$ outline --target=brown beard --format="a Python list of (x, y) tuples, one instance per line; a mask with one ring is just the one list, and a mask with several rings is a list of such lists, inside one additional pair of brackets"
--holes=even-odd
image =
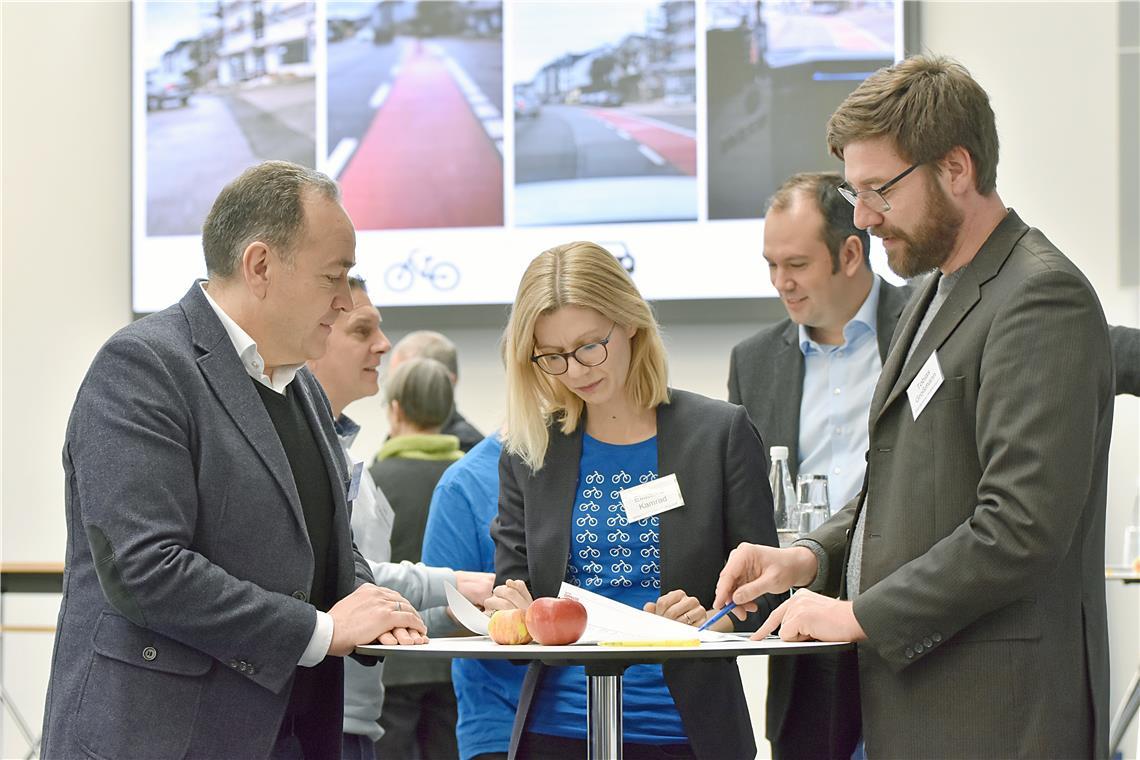
[(891, 269), (900, 276), (908, 279), (923, 274), (940, 266), (950, 257), (963, 221), (963, 214), (954, 207), (947, 195), (932, 175), (925, 172), (928, 195), (924, 219), (912, 233), (905, 233), (900, 230), (882, 225), (871, 230), (872, 234), (882, 238), (892, 238), (902, 244), (892, 252), (888, 250), (888, 262)]

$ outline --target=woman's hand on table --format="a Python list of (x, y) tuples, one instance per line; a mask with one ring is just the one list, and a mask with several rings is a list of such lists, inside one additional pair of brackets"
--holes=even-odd
[(498, 610), (527, 609), (533, 600), (526, 583), (520, 580), (509, 579), (502, 585), (494, 587), (492, 595), (485, 600), (483, 604), (484, 611), (489, 615)]

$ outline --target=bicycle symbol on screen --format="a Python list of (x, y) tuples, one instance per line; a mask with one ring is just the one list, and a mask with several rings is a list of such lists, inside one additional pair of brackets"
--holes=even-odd
[(459, 271), (455, 265), (447, 261), (433, 262), (433, 256), (423, 255), (417, 247), (411, 251), (406, 259), (389, 267), (385, 273), (385, 282), (388, 288), (396, 292), (405, 291), (412, 287), (417, 276), (422, 277), (430, 282), (436, 289), (446, 291), (455, 288), (460, 278)]

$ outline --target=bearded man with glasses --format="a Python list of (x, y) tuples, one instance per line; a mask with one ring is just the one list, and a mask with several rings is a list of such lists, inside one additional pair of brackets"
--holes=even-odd
[(826, 524), (787, 549), (744, 545), (735, 551), (720, 576), (715, 607), (734, 599), (743, 613), (757, 595), (807, 586), (774, 612), (756, 636), (779, 629), (783, 639), (856, 640), (863, 732), (868, 757), (1104, 757), (1108, 755), (1108, 645), (1103, 565), (1108, 452), (1113, 412), (1113, 368), (1108, 329), (1097, 297), (1085, 276), (1041, 232), (1026, 225), (996, 194), (998, 139), (988, 96), (962, 66), (946, 58), (915, 56), (871, 76), (846, 99), (828, 123), (828, 146), (845, 164), (844, 194), (854, 205), (855, 225), (882, 239), (892, 269), (907, 277), (928, 273), (902, 315), (871, 402), (866, 476), (860, 494)]

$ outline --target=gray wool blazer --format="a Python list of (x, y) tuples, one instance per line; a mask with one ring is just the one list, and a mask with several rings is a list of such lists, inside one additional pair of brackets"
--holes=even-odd
[[(743, 408), (680, 390), (670, 390), (670, 402), (657, 407), (658, 471), (661, 475), (676, 473), (686, 505), (660, 515), (661, 588), (663, 592), (681, 588), (699, 599), (706, 608), (712, 605), (716, 582), (730, 551), (743, 541), (776, 546), (777, 540), (763, 444)], [(500, 461), (500, 512), (491, 527), (495, 541), (497, 584), (512, 578), (526, 581), (533, 596), (556, 596), (565, 576), (581, 453), (583, 421), (575, 432), (566, 436), (553, 424), (544, 467), (535, 473), (517, 457), (504, 451)], [(663, 672), (696, 756), (713, 760), (755, 757), (756, 748), (738, 670), (733, 660), (667, 661)], [(544, 666), (536, 663), (527, 669), (510, 747), (513, 758)], [(736, 624), (743, 630), (757, 627), (778, 601), (764, 598), (759, 612)]]
[[(313, 573), (313, 556), (289, 462), (263, 404), (219, 320), (196, 282), (179, 303), (119, 330), (98, 352), (79, 390), (69, 422), (64, 449), (67, 537), (64, 585), (46, 706), (42, 752), (44, 758), (97, 757), (109, 758), (264, 757), (270, 753), (289, 698), (295, 670), (314, 630), (316, 611), (306, 600)], [(331, 555), (338, 599), (371, 578), (370, 569), (351, 544), (345, 470), (327, 399), (310, 371), (302, 368), (294, 381), (333, 485), (335, 507)], [(340, 728), (340, 691), (318, 715)]]
[[(853, 611), (869, 638), (857, 647), (866, 752), (873, 757), (1107, 757), (1109, 672), (1105, 592), (1103, 576), (1107, 466), (1114, 400), (1110, 342), (1102, 309), (1088, 280), (1045, 236), (1010, 211), (968, 266), (907, 362), (906, 355), (937, 282), (932, 277), (905, 309), (871, 404), (867, 482), (863, 495), (812, 535), (828, 553), (827, 590), (844, 595), (849, 531), (861, 510), (867, 512), (859, 594)], [(935, 350), (945, 379), (916, 421), (905, 391)]]

